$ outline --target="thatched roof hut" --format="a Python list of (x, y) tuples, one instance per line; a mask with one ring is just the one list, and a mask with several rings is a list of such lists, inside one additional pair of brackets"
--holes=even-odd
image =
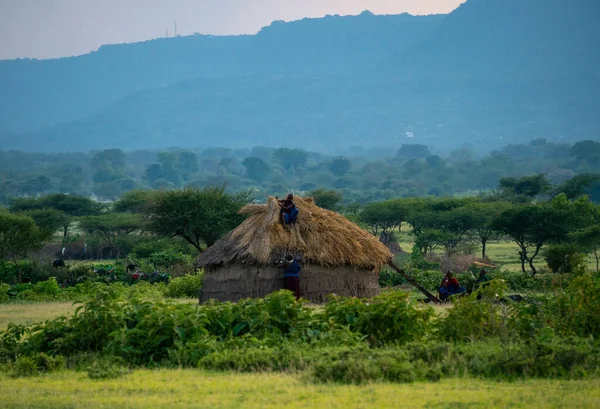
[(378, 278), (379, 269), (393, 258), (392, 254), (378, 239), (337, 213), (316, 206), (313, 199), (297, 197), (293, 198), (299, 211), (298, 221), (284, 228), (280, 221), (280, 211), (276, 199), (271, 197), (265, 205), (246, 205), (239, 213), (250, 215), (243, 223), (214, 245), (207, 249), (199, 258), (198, 265), (206, 270), (201, 300), (216, 299), (223, 301), (235, 301), (242, 298), (262, 297), (283, 287), (283, 274), (275, 266), (289, 253), (301, 258), (303, 267), (300, 283), (302, 296), (314, 302), (323, 302), (328, 294), (334, 293), (340, 295), (370, 297), (379, 293)]

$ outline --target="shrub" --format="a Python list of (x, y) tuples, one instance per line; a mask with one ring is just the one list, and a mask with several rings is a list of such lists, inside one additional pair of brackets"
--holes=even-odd
[(511, 307), (497, 301), (503, 298), (506, 288), (502, 281), (495, 279), (489, 285), (478, 288), (469, 297), (457, 297), (454, 304), (453, 308), (449, 309), (445, 317), (439, 319), (437, 323), (438, 333), (443, 339), (456, 342), (483, 339), (489, 337), (502, 337), (508, 340), (510, 331), (508, 327), (509, 315), (512, 311)]
[(153, 252), (149, 258), (150, 263), (154, 265), (157, 268), (164, 267), (162, 268), (167, 268), (176, 264), (183, 264), (189, 261), (189, 257), (180, 252), (168, 251)]
[(63, 369), (65, 365), (65, 359), (61, 356), (53, 357), (43, 353), (37, 353), (31, 356), (22, 356), (16, 359), (16, 360), (12, 366), (12, 370), (11, 375), (14, 377), (26, 377), (36, 375), (40, 373), (48, 373)]
[(416, 307), (414, 303), (410, 301), (407, 293), (396, 291), (389, 291), (370, 300), (365, 299), (334, 297), (325, 307), (325, 318), (330, 319), (341, 325), (347, 325), (353, 331), (358, 332), (365, 336), (372, 345), (401, 344), (417, 340), (423, 337), (429, 328), (434, 311), (429, 307)]
[(56, 278), (51, 277), (47, 280), (42, 282), (38, 282), (38, 283), (34, 285), (33, 290), (35, 292), (49, 297), (50, 298), (55, 298), (61, 291), (61, 290), (57, 283)]
[(585, 255), (578, 246), (571, 244), (554, 244), (549, 246), (545, 249), (543, 254), (544, 258), (553, 273), (571, 273), (577, 270), (582, 270), (585, 263)]
[(203, 280), (203, 273), (199, 273), (197, 274), (188, 274), (184, 276), (173, 279), (166, 287), (165, 296), (172, 298), (191, 298), (198, 297), (200, 289), (201, 289)]
[(5, 283), (0, 282), (0, 303), (8, 301), (10, 297), (9, 296), (9, 292), (11, 288), (11, 286)]
[(26, 356), (22, 356), (17, 359), (12, 367), (11, 376), (16, 377), (28, 377), (39, 374), (38, 369), (36, 362), (33, 358)]

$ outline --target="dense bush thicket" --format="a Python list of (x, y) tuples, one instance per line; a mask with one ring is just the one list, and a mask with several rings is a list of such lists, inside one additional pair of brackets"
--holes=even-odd
[(304, 371), (313, 381), (358, 383), (375, 380), (406, 382), (417, 380), (436, 380), (442, 377), (467, 374), (495, 378), (536, 377), (575, 378), (597, 374), (600, 361), (600, 345), (596, 340), (600, 333), (600, 278), (587, 274), (578, 274), (564, 290), (558, 290), (545, 298), (515, 304), (504, 298), (506, 287), (501, 280), (495, 280), (467, 297), (457, 299), (454, 308), (437, 316), (430, 307), (419, 305), (402, 292), (392, 290), (370, 300), (334, 297), (322, 308), (310, 307), (286, 291), (276, 292), (263, 299), (243, 300), (236, 304), (211, 302), (204, 305), (181, 304), (168, 301), (145, 301), (139, 298), (125, 299), (107, 291), (98, 291), (96, 298), (79, 307), (72, 317), (61, 317), (33, 326), (11, 325), (0, 336), (0, 361), (5, 369), (17, 376), (52, 370), (66, 364), (71, 367), (87, 369), (91, 377), (99, 378), (117, 376), (136, 366), (180, 366), (242, 371)]

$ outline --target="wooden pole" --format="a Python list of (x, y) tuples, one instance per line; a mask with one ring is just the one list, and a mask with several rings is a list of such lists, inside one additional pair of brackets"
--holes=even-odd
[(435, 303), (440, 304), (442, 303), (440, 299), (431, 293), (422, 286), (415, 280), (404, 272), (403, 270), (398, 267), (391, 261), (388, 263), (389, 266), (404, 277), (409, 283), (415, 287), (420, 291), (430, 300)]

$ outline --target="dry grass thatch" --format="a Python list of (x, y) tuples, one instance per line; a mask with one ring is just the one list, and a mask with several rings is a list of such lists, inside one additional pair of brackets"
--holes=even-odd
[(248, 219), (201, 255), (198, 262), (199, 267), (212, 267), (234, 263), (247, 263), (265, 266), (283, 258), (287, 253), (302, 257), (303, 261), (331, 267), (348, 266), (377, 270), (392, 259), (392, 254), (378, 239), (337, 213), (317, 207), (313, 199), (297, 197), (294, 200), (299, 211), (298, 221), (284, 228), (280, 221), (280, 211), (276, 198), (270, 197), (267, 204), (261, 205), (252, 204), (244, 207), (240, 213), (249, 215)]

